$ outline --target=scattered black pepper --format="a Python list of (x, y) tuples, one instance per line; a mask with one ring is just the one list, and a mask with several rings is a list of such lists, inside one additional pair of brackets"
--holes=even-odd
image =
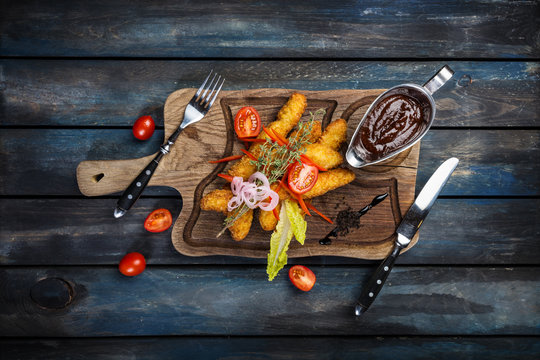
[(330, 245), (332, 241), (331, 238), (336, 238), (339, 236), (344, 236), (348, 234), (351, 229), (356, 229), (360, 227), (360, 218), (367, 213), (370, 209), (378, 204), (384, 200), (388, 195), (387, 193), (376, 196), (371, 203), (363, 208), (359, 211), (353, 211), (350, 207), (346, 210), (340, 211), (337, 216), (336, 221), (337, 226), (323, 239), (318, 242), (322, 245)]

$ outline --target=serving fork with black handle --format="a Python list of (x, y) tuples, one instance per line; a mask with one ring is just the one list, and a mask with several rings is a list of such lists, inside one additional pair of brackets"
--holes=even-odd
[[(170, 152), (170, 148), (175, 142), (182, 131), (188, 126), (199, 121), (206, 115), (216, 99), (224, 83), (225, 79), (216, 73), (212, 76), (212, 70), (186, 107), (184, 114), (183, 120), (176, 130), (160, 148), (160, 152), (156, 156), (141, 172), (126, 189), (118, 201), (114, 213), (114, 218), (120, 218), (130, 209), (140, 196), (147, 185), (158, 166), (161, 159)], [(210, 82), (206, 85), (211, 76)]]

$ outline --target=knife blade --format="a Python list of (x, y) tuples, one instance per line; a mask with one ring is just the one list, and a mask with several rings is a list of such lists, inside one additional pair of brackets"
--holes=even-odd
[(455, 169), (459, 161), (457, 158), (450, 158), (440, 165), (424, 186), (416, 199), (405, 215), (403, 219), (396, 230), (397, 237), (391, 252), (383, 261), (372, 276), (363, 290), (359, 300), (355, 307), (355, 315), (358, 316), (366, 312), (382, 288), (397, 258), (402, 250), (407, 247), (424, 221), (438, 196)]

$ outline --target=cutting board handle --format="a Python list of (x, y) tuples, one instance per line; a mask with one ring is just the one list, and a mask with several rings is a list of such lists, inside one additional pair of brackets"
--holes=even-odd
[(79, 189), (81, 193), (87, 196), (97, 196), (106, 195), (117, 192), (123, 191), (139, 173), (153, 158), (155, 154), (141, 158), (125, 160), (93, 161), (84, 161), (79, 164), (76, 172)]

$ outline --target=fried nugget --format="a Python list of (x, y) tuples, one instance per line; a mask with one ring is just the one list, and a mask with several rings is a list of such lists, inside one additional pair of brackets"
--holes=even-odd
[[(261, 226), (262, 229), (268, 231), (274, 230), (276, 226), (278, 221), (274, 215), (273, 211), (265, 211), (261, 210), (259, 213), (259, 222)], [(281, 208), (281, 200), (276, 207), (278, 213), (280, 212)]]
[[(311, 131), (308, 136), (307, 139), (310, 143), (314, 143), (318, 141), (322, 134), (322, 125), (320, 121), (314, 121), (312, 127)], [(299, 130), (294, 130), (291, 134), (288, 139), (290, 140), (298, 136), (303, 136), (303, 134), (298, 134)], [(307, 126), (306, 129), (307, 131)]]
[[(212, 191), (203, 197), (201, 203), (201, 210), (220, 212), (228, 216), (232, 214), (228, 210), (228, 203), (233, 195), (231, 189), (218, 189)], [(234, 240), (237, 241), (243, 240), (249, 232), (253, 218), (253, 210), (250, 209), (233, 223), (234, 224), (228, 228)]]
[(227, 214), (227, 209), (228, 203), (231, 199), (233, 195), (231, 189), (218, 189), (212, 191), (203, 197), (201, 201), (201, 206), (200, 206), (202, 210), (212, 211), (216, 211), (221, 212)]
[(280, 135), (284, 137), (296, 126), (305, 110), (307, 106), (307, 100), (305, 96), (299, 93), (293, 93), (289, 98), (286, 104), (279, 111), (277, 116), (277, 120), (271, 123), (268, 127)]
[[(269, 124), (268, 127), (284, 137), (297, 125), (307, 105), (307, 101), (304, 95), (297, 93), (293, 93), (290, 97), (287, 102), (280, 110), (277, 116), (277, 120)], [(229, 175), (234, 176), (239, 176), (246, 180), (256, 171), (256, 167), (248, 156), (243, 156), (239, 161), (232, 165), (228, 172)], [(261, 144), (255, 143), (250, 146), (249, 150), (254, 156), (258, 158), (261, 152)], [(261, 132), (258, 137), (260, 139), (267, 139), (268, 137), (265, 132)]]
[(305, 147), (305, 154), (307, 157), (318, 165), (328, 170), (336, 167), (343, 163), (344, 160), (342, 155), (337, 151), (324, 144), (316, 143), (314, 144), (310, 144)]
[(319, 173), (318, 179), (313, 188), (304, 194), (303, 193), (303, 198), (313, 198), (324, 194), (330, 191), (345, 185), (351, 182), (355, 179), (355, 175), (352, 171), (347, 169), (339, 168)]
[(337, 119), (329, 124), (326, 128), (324, 132), (318, 141), (319, 144), (323, 144), (329, 147), (334, 150), (338, 150), (342, 143), (346, 141), (347, 131), (347, 122), (343, 119)]
[[(240, 241), (244, 239), (248, 234), (250, 230), (253, 218), (253, 210), (249, 209), (246, 213), (236, 220), (228, 229), (230, 231), (232, 238), (236, 241)], [(229, 212), (228, 215), (232, 215)]]

